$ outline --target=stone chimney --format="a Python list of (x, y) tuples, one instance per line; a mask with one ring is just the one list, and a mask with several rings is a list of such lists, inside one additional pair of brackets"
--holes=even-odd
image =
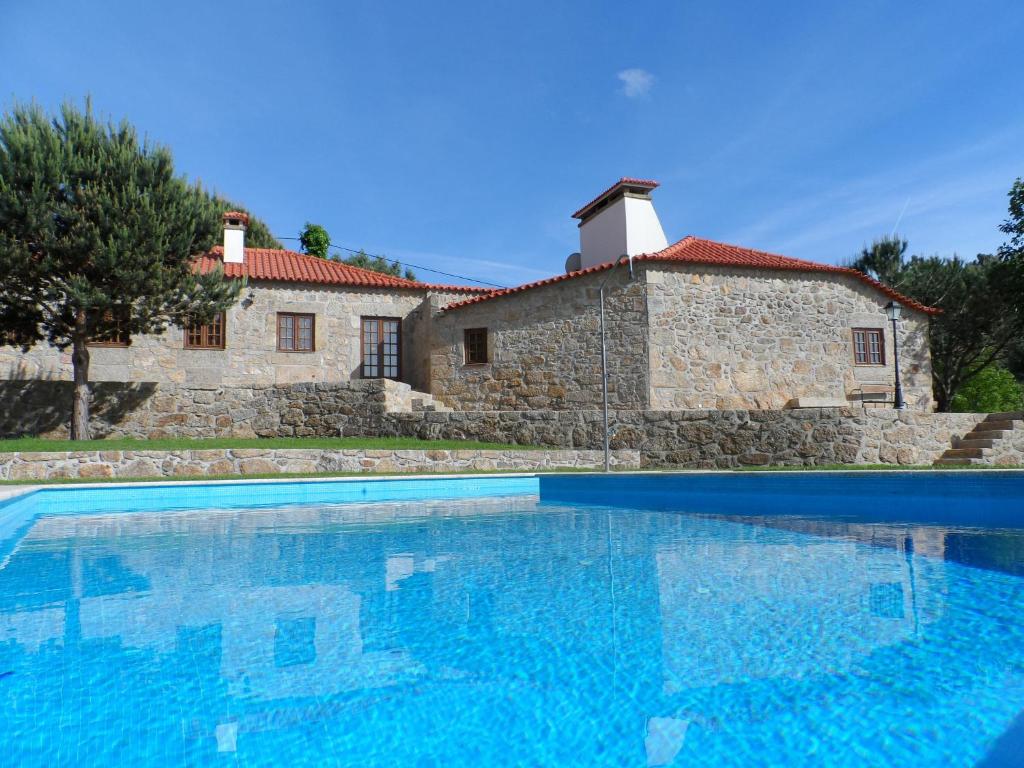
[(244, 254), (245, 238), (249, 217), (246, 213), (237, 211), (230, 211), (223, 214), (224, 229), (223, 252), (223, 263), (244, 263)]
[[(659, 251), (667, 247), (668, 243), (649, 193), (659, 185), (657, 181), (628, 178), (622, 178), (599, 196), (573, 214), (573, 218), (580, 219), (580, 255), (578, 268), (583, 269), (612, 261), (624, 254), (631, 256)], [(573, 267), (577, 260), (570, 256)]]

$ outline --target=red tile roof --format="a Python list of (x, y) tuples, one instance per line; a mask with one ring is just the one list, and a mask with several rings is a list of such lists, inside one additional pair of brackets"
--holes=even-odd
[[(655, 262), (660, 261), (728, 267), (839, 274), (853, 277), (907, 307), (930, 314), (939, 314), (941, 310), (929, 307), (901, 294), (857, 270), (847, 267), (823, 264), (717, 242), (691, 236), (687, 237), (659, 252), (634, 256), (634, 262)], [(610, 269), (613, 263), (606, 263), (578, 271), (556, 276), (510, 289), (502, 289), (445, 306), (446, 311), (492, 299)]]
[(581, 218), (595, 205), (609, 195), (615, 192), (621, 187), (629, 186), (640, 187), (650, 190), (660, 186), (658, 181), (633, 178), (629, 177), (622, 177), (611, 186), (572, 214), (572, 218)]
[(223, 248), (217, 245), (208, 253), (197, 258), (197, 268), (202, 273), (207, 273), (218, 267), (222, 267), (226, 276), (230, 278), (246, 277), (253, 280), (309, 283), (329, 285), (344, 285), (364, 287), (421, 290), (431, 289), (458, 292), (489, 293), (494, 289), (460, 286), (453, 286), (430, 284), (389, 275), (314, 256), (286, 250), (255, 248), (244, 248), (244, 263), (223, 263)]

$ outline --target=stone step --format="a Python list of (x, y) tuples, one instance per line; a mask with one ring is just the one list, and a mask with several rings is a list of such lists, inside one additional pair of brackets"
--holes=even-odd
[(1024, 421), (1007, 419), (1001, 420), (991, 419), (986, 419), (982, 424), (988, 430), (1005, 430), (1007, 431), (1024, 428)]
[(977, 440), (999, 440), (1009, 435), (1011, 431), (1005, 430), (980, 430), (976, 428), (973, 431), (963, 436), (960, 441)]
[(1024, 421), (1024, 411), (1013, 411), (1011, 412), (999, 412), (991, 413), (987, 416), (986, 421)]
[(941, 458), (945, 459), (962, 458), (983, 458), (983, 449), (976, 447), (968, 447), (964, 448), (955, 448), (947, 449), (943, 454)]
[(989, 448), (993, 448), (996, 441), (995, 439), (987, 438), (980, 438), (972, 437), (969, 435), (958, 441), (957, 448), (977, 448), (982, 449)]
[(975, 459), (965, 458), (940, 458), (933, 462), (933, 465), (938, 466), (966, 466), (981, 463)]

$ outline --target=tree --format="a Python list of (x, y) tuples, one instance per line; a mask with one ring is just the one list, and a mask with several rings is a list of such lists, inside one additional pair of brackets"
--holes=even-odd
[(959, 388), (998, 361), (1020, 366), (1024, 334), (1024, 183), (1018, 178), (1010, 192), (1010, 216), (1000, 229), (1011, 237), (996, 255), (979, 255), (972, 261), (915, 256), (906, 260), (907, 241), (895, 237), (881, 238), (863, 250), (851, 266), (925, 304), (939, 308), (943, 312), (931, 319), (930, 334), (934, 394), (938, 411), (949, 411)]
[(951, 259), (914, 257), (902, 272), (900, 289), (922, 303), (942, 309), (942, 313), (932, 318), (930, 334), (934, 394), (938, 411), (948, 411), (959, 388), (980, 372), (1002, 358), (1010, 344), (1024, 332), (1024, 309), (1021, 305), (1014, 264), (998, 257), (980, 254), (974, 261), (966, 262), (955, 257)]
[[(915, 256), (906, 262), (901, 256), (899, 261), (881, 261), (882, 270), (871, 275), (883, 279), (885, 283), (924, 304), (942, 309), (942, 313), (931, 318), (930, 339), (933, 376), (933, 392), (938, 411), (949, 411), (958, 389), (967, 381), (997, 360), (1002, 359), (1010, 345), (1024, 333), (1024, 309), (1021, 305), (1019, 270), (1013, 261), (1000, 256), (980, 255), (973, 261)], [(857, 269), (866, 264), (859, 258), (854, 264)]]
[(1010, 199), (1009, 208), (1010, 217), (1000, 226), (1001, 231), (1010, 236), (1010, 240), (1001, 247), (1000, 254), (1012, 257), (1021, 255), (1024, 250), (1024, 182), (1021, 178), (1017, 178), (1012, 186), (1008, 195)]
[(932, 319), (930, 333), (934, 393), (938, 411), (948, 411), (959, 388), (978, 373), (1002, 358), (1010, 344), (1024, 332), (1024, 309), (1021, 305), (1013, 264), (998, 257), (980, 254), (973, 262), (965, 262), (957, 258), (913, 258), (903, 273), (900, 288), (918, 301), (942, 309), (942, 313)]
[(51, 121), (37, 106), (16, 106), (0, 120), (0, 275), (0, 342), (28, 346), (44, 340), (63, 350), (71, 347), (74, 385), (71, 431), (72, 439), (89, 438), (89, 339), (110, 331), (112, 321), (125, 334), (160, 333), (170, 324), (181, 326), (187, 321), (205, 322), (235, 302), (242, 284), (225, 279), (221, 270), (197, 275), (192, 256), (210, 239), (212, 199), (174, 174), (170, 151), (139, 140), (132, 125), (105, 123), (95, 118), (87, 100), (84, 112), (67, 103)]
[(951, 410), (955, 412), (1003, 412), (1024, 409), (1024, 385), (1018, 382), (1010, 371), (1000, 363), (993, 363), (975, 374), (964, 383), (952, 399)]
[(371, 256), (360, 250), (359, 252), (343, 260), (345, 264), (386, 274), (397, 277), (404, 277), (409, 280), (416, 280), (415, 273), (410, 269), (405, 269), (404, 274), (400, 263), (396, 261), (389, 262), (382, 256), (377, 255)]
[(324, 259), (328, 258), (328, 249), (330, 245), (330, 239), (328, 233), (325, 228), (317, 224), (307, 222), (299, 237), (300, 243), (305, 253)]
[(850, 266), (888, 285), (895, 287), (899, 284), (904, 264), (904, 259), (908, 246), (908, 241), (897, 236), (888, 236), (874, 240), (871, 246), (863, 248), (860, 255), (856, 258)]
[(283, 249), (284, 247), (271, 233), (267, 225), (243, 206), (214, 194), (207, 193), (199, 187), (194, 187), (196, 194), (200, 197), (204, 212), (201, 229), (197, 234), (197, 245), (200, 251), (205, 251), (222, 240), (223, 234), (223, 213), (230, 211), (240, 211), (249, 215), (245, 238), (246, 246), (258, 248)]

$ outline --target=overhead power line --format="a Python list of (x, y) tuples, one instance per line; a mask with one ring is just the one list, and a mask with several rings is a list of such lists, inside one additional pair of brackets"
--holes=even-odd
[[(506, 286), (480, 280), (462, 275), (451, 273), (420, 265), (400, 261), (382, 254), (371, 254), (364, 251), (336, 245), (332, 243), (328, 243), (329, 247), (341, 251), (345, 251), (354, 254), (362, 254), (371, 258), (380, 258), (390, 262), (399, 264), (401, 267), (416, 269), (483, 285), (496, 288), (506, 288)], [(291, 237), (273, 236), (279, 240), (285, 240), (300, 241), (299, 237)]]

